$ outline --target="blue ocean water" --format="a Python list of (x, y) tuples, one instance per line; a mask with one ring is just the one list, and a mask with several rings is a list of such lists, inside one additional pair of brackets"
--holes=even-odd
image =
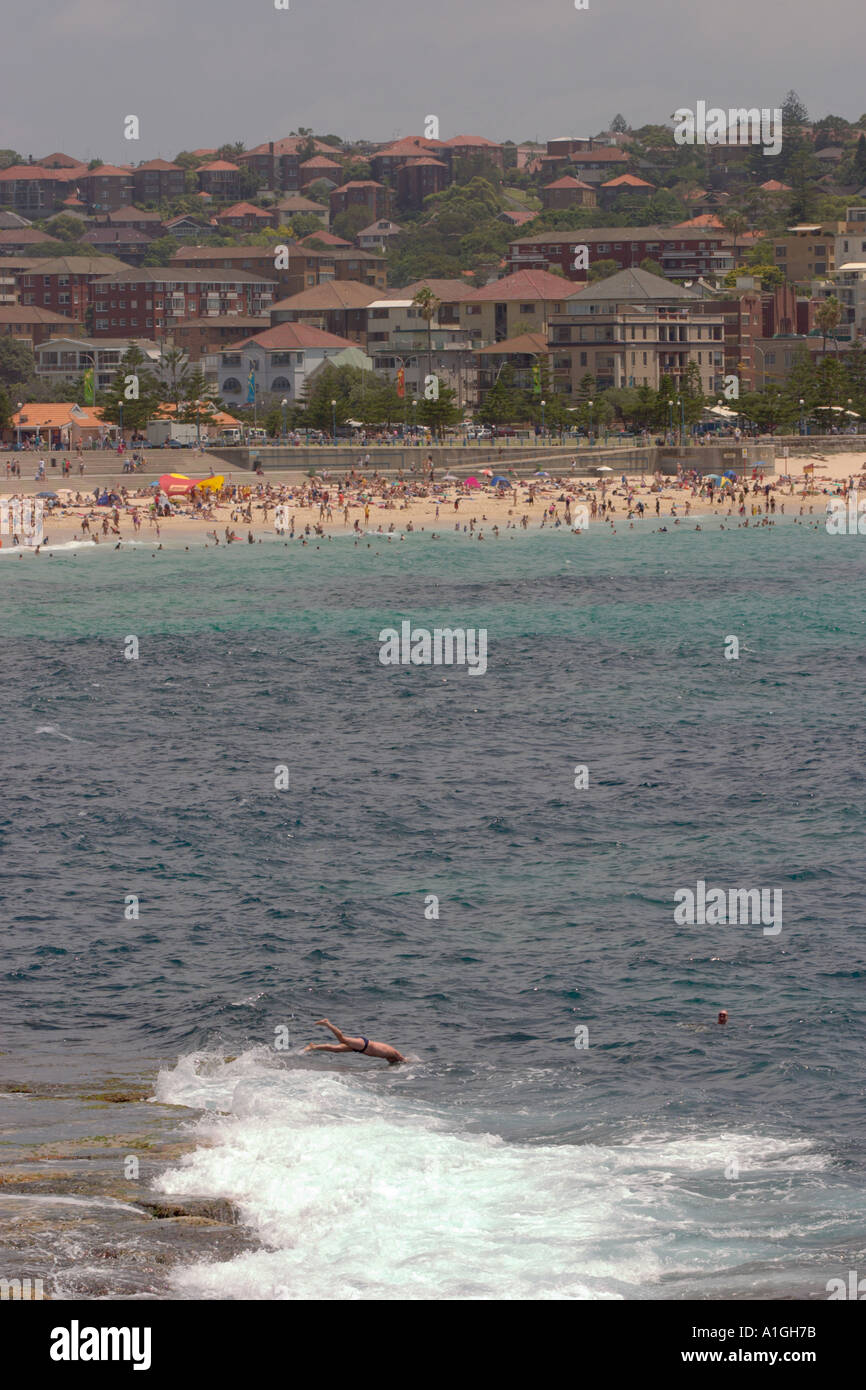
[[(583, 535), (505, 533), (480, 543), (462, 535), (210, 549), (79, 551), (1, 559), (3, 788), (0, 871), (6, 946), (0, 989), (4, 1059), (56, 1079), (140, 1063), (160, 1101), (187, 1108), (196, 1146), (156, 1180), (160, 1190), (232, 1197), (262, 1247), (224, 1263), (192, 1259), (172, 1277), (176, 1297), (816, 1297), (865, 1255), (866, 1169), (863, 1135), (863, 696), (866, 560), (862, 539), (784, 522), (770, 529), (593, 529)], [(380, 665), (378, 632), (407, 618), (417, 625), (486, 628), (488, 670)], [(677, 926), (673, 895), (701, 879), (714, 886), (782, 889), (784, 927), (773, 937), (756, 925)], [(301, 1051), (321, 1014), (411, 1055), (406, 1068)], [(739, 660), (724, 658), (730, 635), (740, 639)], [(123, 657), (127, 637), (138, 637), (138, 660)]]

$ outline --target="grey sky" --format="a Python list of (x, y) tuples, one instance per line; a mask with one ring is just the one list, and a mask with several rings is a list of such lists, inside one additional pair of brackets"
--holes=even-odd
[[(327, 0), (290, 0), (290, 11), (276, 11), (272, 0), (68, 0), (43, 6), (31, 0), (3, 0), (0, 51), (0, 145), (38, 157), (55, 150), (111, 162), (131, 162), (240, 139), (250, 146), (308, 125), (318, 132), (381, 140), (421, 132), (426, 114), (439, 115), (441, 136), (476, 134), (517, 140), (593, 133), (620, 110), (632, 124), (663, 120), (701, 98), (720, 106), (776, 106), (793, 86), (814, 117), (832, 112), (854, 121), (866, 107), (862, 70), (864, 11), (862, 0), (828, 0), (817, 8), (806, 0), (729, 0), (719, 5), (671, 3), (667, 0), (589, 0), (589, 11), (575, 11), (573, 0)], [(141, 119), (141, 141), (123, 140), (123, 118), (132, 113)]]

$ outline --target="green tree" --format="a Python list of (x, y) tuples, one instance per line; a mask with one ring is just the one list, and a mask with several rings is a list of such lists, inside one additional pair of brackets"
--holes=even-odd
[(45, 223), (45, 230), (49, 235), (61, 241), (79, 242), (86, 229), (86, 225), (82, 219), (70, 214), (59, 214)]
[(170, 236), (163, 236), (153, 240), (148, 247), (141, 262), (145, 266), (164, 266), (169, 264), (173, 255), (180, 248), (181, 242)]
[(614, 259), (602, 259), (590, 264), (587, 276), (588, 283), (592, 283), (596, 281), (605, 279), (619, 272), (619, 265)]
[(815, 312), (815, 323), (822, 333), (823, 343), (823, 350), (826, 351), (826, 342), (828, 335), (834, 338), (837, 354), (838, 352), (838, 340), (836, 336), (836, 331), (841, 321), (843, 309), (841, 303), (836, 296), (830, 296), (820, 304)]
[(437, 397), (429, 400), (423, 392), (418, 405), (418, 422), (429, 427), (434, 437), (441, 438), (447, 426), (455, 424), (460, 420), (462, 413), (457, 403), (456, 392), (444, 383), (440, 383)]
[(162, 353), (160, 365), (160, 397), (163, 402), (173, 404), (179, 418), (182, 401), (188, 399), (188, 389), (193, 373), (187, 354), (181, 349), (172, 347)]
[(791, 370), (783, 388), (785, 394), (797, 407), (799, 415), (799, 400), (803, 399), (805, 412), (809, 412), (818, 399), (818, 388), (816, 368), (811, 355), (804, 344), (795, 349)]
[(807, 109), (795, 91), (791, 88), (782, 102), (782, 113), (783, 127), (806, 124), (809, 120)]
[(441, 302), (429, 288), (423, 287), (415, 293), (412, 302), (413, 306), (417, 306), (426, 324), (428, 357), (428, 375), (432, 374), (432, 327), (433, 321), (436, 317), (441, 306)]
[(623, 115), (618, 112), (611, 122), (609, 128), (612, 133), (628, 133), (629, 127)]
[(11, 421), (13, 410), (12, 401), (5, 386), (0, 383), (0, 430), (8, 427)]
[(662, 278), (666, 278), (664, 269), (660, 263), (651, 258), (646, 258), (640, 262), (640, 269), (648, 273), (658, 276)]
[(359, 232), (368, 226), (374, 220), (368, 208), (364, 207), (351, 207), (334, 218), (331, 229), (334, 234), (350, 242), (354, 241)]
[[(132, 344), (126, 352), (108, 390), (97, 393), (97, 404), (100, 408), (104, 419), (111, 423), (119, 424), (122, 418), (124, 430), (143, 431), (149, 421), (157, 411), (161, 397), (158, 380), (147, 365), (147, 359), (136, 345)], [(137, 378), (137, 397), (134, 393), (135, 388), (129, 377)]]
[(739, 409), (745, 417), (758, 425), (762, 432), (773, 433), (780, 427), (786, 430), (799, 418), (799, 406), (777, 385), (768, 385), (757, 391), (745, 393), (739, 401)]
[(0, 384), (14, 392), (20, 389), (35, 373), (35, 358), (32, 350), (27, 343), (4, 335), (0, 340)]
[(484, 424), (507, 425), (530, 419), (531, 411), (527, 397), (516, 385), (516, 376), (514, 368), (511, 363), (506, 362), (501, 368), (493, 385), (484, 396), (476, 417)]

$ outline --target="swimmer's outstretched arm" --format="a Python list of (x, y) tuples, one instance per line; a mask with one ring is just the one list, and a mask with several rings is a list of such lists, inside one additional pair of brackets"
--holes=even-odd
[(346, 1044), (321, 1044), (317, 1045), (313, 1044), (308, 1044), (303, 1050), (304, 1052), (320, 1050), (335, 1053), (345, 1052), (354, 1050)]

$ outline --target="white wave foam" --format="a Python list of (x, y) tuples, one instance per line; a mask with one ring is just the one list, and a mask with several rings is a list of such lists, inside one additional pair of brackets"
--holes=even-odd
[[(467, 1133), (430, 1105), (408, 1100), (385, 1073), (363, 1081), (291, 1062), (258, 1048), (227, 1063), (215, 1054), (193, 1054), (159, 1076), (154, 1100), (213, 1111), (196, 1123), (201, 1145), (155, 1183), (158, 1192), (228, 1197), (238, 1204), (243, 1221), (256, 1231), (264, 1247), (226, 1263), (198, 1264), (175, 1272), (176, 1288), (189, 1296), (227, 1298), (418, 1299), (622, 1298), (656, 1285), (661, 1276), (737, 1266), (757, 1252), (772, 1259), (773, 1252), (748, 1235), (749, 1205), (725, 1208), (740, 1195), (724, 1177), (724, 1164), (735, 1154), (746, 1176), (762, 1178), (767, 1222), (780, 1215), (765, 1188), (787, 1189), (792, 1171), (821, 1169), (826, 1160), (803, 1144), (733, 1133), (686, 1137), (641, 1136), (619, 1146), (521, 1146), (489, 1134)], [(736, 1235), (725, 1238), (725, 1224), (736, 1217)]]

